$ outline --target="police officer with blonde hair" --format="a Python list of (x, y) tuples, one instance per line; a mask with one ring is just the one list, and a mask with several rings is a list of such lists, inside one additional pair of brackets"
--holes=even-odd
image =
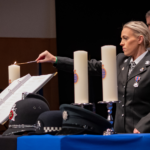
[[(115, 119), (114, 130), (119, 133), (150, 133), (150, 53), (147, 49), (150, 45), (150, 32), (144, 22), (138, 21), (133, 21), (126, 23), (123, 27), (121, 34), (121, 41), (120, 45), (122, 46), (123, 53), (117, 54), (117, 68), (118, 90), (118, 98), (120, 102), (117, 104), (116, 115)], [(47, 51), (42, 52), (36, 60), (39, 63), (49, 62), (54, 64), (55, 67), (62, 70), (72, 72), (73, 66), (73, 60), (69, 58), (65, 57), (55, 56)], [(101, 78), (101, 62), (93, 59), (88, 62), (88, 68), (90, 75), (99, 75)]]

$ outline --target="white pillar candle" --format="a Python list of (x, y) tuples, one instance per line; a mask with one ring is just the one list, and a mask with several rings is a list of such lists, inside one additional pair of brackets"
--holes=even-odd
[(103, 89), (103, 101), (108, 101), (106, 102), (113, 101), (118, 101), (118, 97), (117, 82), (117, 76), (116, 59), (116, 46), (111, 46), (111, 45), (109, 46), (105, 46), (101, 47), (102, 66), (102, 81), (103, 87), (102, 85)]
[(88, 90), (88, 60), (87, 62), (88, 58), (87, 58), (88, 53), (85, 51), (81, 51), (82, 50), (78, 51), (75, 51), (74, 54), (74, 99), (75, 103), (89, 103)]
[(9, 66), (8, 65), (8, 70), (9, 74), (8, 72), (9, 76), (8, 74), (9, 78), (9, 84), (13, 82), (15, 80), (19, 78), (20, 78), (20, 66), (14, 64)]

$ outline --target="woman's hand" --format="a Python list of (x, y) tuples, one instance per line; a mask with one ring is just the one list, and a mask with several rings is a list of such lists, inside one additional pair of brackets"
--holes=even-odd
[(133, 132), (134, 133), (141, 133), (135, 128)]
[(56, 61), (56, 57), (50, 53), (46, 50), (44, 52), (39, 55), (37, 59), (36, 58), (37, 63), (47, 63), (45, 62), (51, 63), (55, 63)]

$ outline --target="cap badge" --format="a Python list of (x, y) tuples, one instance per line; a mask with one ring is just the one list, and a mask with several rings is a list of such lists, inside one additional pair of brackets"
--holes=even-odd
[(37, 129), (39, 129), (39, 131), (41, 127), (41, 123), (38, 119), (37, 124)]
[(104, 65), (102, 65), (102, 79), (105, 79), (106, 75), (106, 68), (105, 70)]
[(16, 111), (17, 108), (15, 108), (16, 106), (16, 104), (14, 104), (11, 111), (10, 112), (9, 116), (9, 120), (15, 121), (15, 117), (17, 116)]
[(145, 64), (148, 64), (146, 65), (150, 64), (150, 61), (146, 61)]
[(63, 111), (63, 120), (67, 120), (68, 119), (68, 115), (67, 111)]
[(125, 62), (123, 63), (125, 63), (129, 60), (127, 59), (123, 61)]
[(79, 78), (77, 72), (76, 74), (76, 70), (74, 70), (74, 83), (76, 84), (77, 83)]

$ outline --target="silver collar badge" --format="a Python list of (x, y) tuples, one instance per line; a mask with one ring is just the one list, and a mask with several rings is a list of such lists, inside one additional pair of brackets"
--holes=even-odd
[(125, 63), (129, 60), (127, 59), (125, 59), (124, 62)]
[(146, 65), (150, 64), (150, 61), (146, 61), (145, 64), (148, 64)]

